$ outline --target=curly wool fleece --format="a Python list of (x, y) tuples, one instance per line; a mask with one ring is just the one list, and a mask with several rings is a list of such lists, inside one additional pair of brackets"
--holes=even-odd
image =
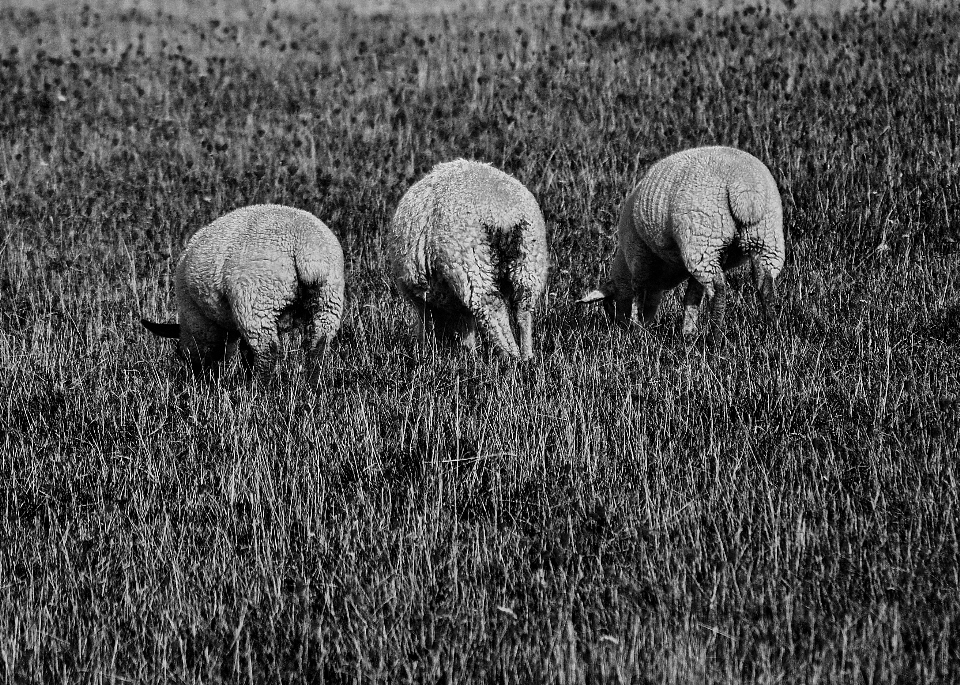
[[(411, 187), (399, 203), (388, 234), (388, 254), (397, 287), (419, 316), (422, 334), (432, 328), (438, 333), (455, 333), (466, 348), (474, 349), (477, 326), (503, 356), (528, 359), (533, 356), (532, 311), (544, 292), (548, 268), (548, 256), (544, 217), (534, 197), (518, 180), (488, 164), (462, 159), (436, 165), (429, 174)], [(511, 316), (517, 321), (519, 344), (511, 327)]]
[(179, 324), (159, 324), (143, 320), (144, 325), (159, 336), (178, 338), (181, 352), (198, 372), (223, 359), (227, 345), (241, 340), (252, 356), (255, 367), (260, 371), (271, 363), (279, 347), (279, 333), (299, 325), (304, 328), (304, 345), (313, 353), (334, 337), (340, 326), (344, 299), (344, 259), (339, 241), (325, 224), (307, 211), (276, 205), (256, 205), (234, 210), (194, 233), (176, 267), (175, 286)]
[(769, 169), (754, 156), (733, 148), (716, 146), (690, 149), (670, 155), (652, 165), (626, 200), (621, 212), (618, 233), (619, 243), (607, 281), (578, 302), (602, 302), (613, 319), (622, 323), (630, 319), (635, 300), (644, 321), (654, 319), (664, 292), (690, 278), (685, 297), (684, 334), (691, 337), (696, 332), (699, 309), (704, 293), (711, 303), (713, 332), (721, 328), (725, 311), (726, 280), (723, 273), (750, 259), (756, 284), (769, 317), (775, 297), (775, 281), (784, 265), (785, 255), (781, 197)]

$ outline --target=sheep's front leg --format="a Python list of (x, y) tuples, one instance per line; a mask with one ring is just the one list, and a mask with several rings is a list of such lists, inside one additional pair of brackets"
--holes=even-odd
[(431, 337), (438, 333), (442, 335), (442, 331), (437, 331), (438, 325), (441, 329), (445, 322), (443, 316), (435, 308), (430, 306), (422, 296), (412, 288), (404, 284), (398, 283), (398, 287), (403, 297), (414, 311), (416, 315), (417, 337), (421, 342), (425, 342)]
[(637, 307), (643, 322), (648, 323), (652, 323), (655, 319), (665, 291), (653, 289), (637, 290), (638, 294), (636, 298)]
[(466, 350), (471, 353), (475, 352), (477, 344), (476, 341), (476, 333), (477, 329), (476, 318), (471, 314), (466, 314), (459, 318), (458, 324), (459, 344)]
[(610, 320), (620, 326), (625, 326), (630, 323), (633, 311), (634, 299), (631, 295), (627, 297), (612, 297), (603, 301), (604, 310)]
[(224, 359), (227, 348), (227, 332), (217, 326), (215, 330), (198, 329), (193, 331), (186, 329), (181, 333), (180, 346), (190, 364), (195, 375), (202, 376), (212, 369)]

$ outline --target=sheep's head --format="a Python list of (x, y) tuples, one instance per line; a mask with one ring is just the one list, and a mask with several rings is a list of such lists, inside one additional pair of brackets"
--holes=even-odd
[(612, 281), (608, 281), (596, 289), (592, 290), (576, 301), (578, 304), (601, 303), (608, 317), (615, 322), (621, 324), (627, 323), (631, 317), (632, 295), (623, 296)]
[(178, 339), (178, 344), (176, 348), (178, 357), (186, 360), (187, 356), (183, 351), (179, 342), (181, 331), (181, 326), (177, 323), (163, 323), (150, 321), (146, 319), (141, 318), (141, 324), (156, 336), (162, 338)]
[(255, 355), (247, 342), (235, 331), (228, 331), (222, 343), (203, 348), (198, 348), (195, 336), (187, 335), (181, 337), (182, 327), (178, 323), (162, 323), (141, 319), (142, 325), (158, 337), (177, 339), (176, 356), (189, 364), (195, 376), (200, 377), (205, 375), (226, 358), (239, 351), (242, 365), (252, 369), (255, 365)]
[(631, 287), (631, 277), (622, 248), (618, 248), (611, 267), (608, 279), (598, 288), (584, 295), (577, 302), (583, 304), (598, 302), (602, 303), (607, 316), (617, 324), (626, 325), (631, 319), (634, 293)]

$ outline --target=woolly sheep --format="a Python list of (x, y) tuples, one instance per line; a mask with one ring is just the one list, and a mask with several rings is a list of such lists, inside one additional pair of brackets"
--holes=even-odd
[(689, 149), (671, 155), (651, 165), (624, 203), (619, 220), (619, 244), (606, 283), (578, 300), (582, 303), (602, 301), (609, 316), (620, 324), (630, 320), (635, 300), (642, 320), (653, 321), (664, 292), (690, 278), (684, 300), (683, 335), (688, 338), (696, 335), (699, 307), (705, 292), (711, 307), (711, 334), (719, 331), (723, 324), (727, 284), (723, 273), (749, 260), (767, 319), (772, 318), (775, 296), (775, 282), (784, 264), (785, 254), (781, 199), (772, 175), (762, 161), (739, 149), (718, 146)]
[(234, 210), (193, 234), (176, 267), (175, 286), (179, 324), (162, 324), (141, 319), (143, 325), (158, 336), (178, 338), (180, 352), (198, 373), (222, 360), (226, 352), (238, 342), (259, 373), (269, 367), (277, 356), (280, 332), (302, 326), (304, 347), (314, 356), (332, 339), (340, 327), (344, 297), (343, 253), (338, 240), (324, 223), (306, 211), (280, 205), (256, 205)]
[[(532, 358), (532, 310), (544, 291), (548, 266), (545, 220), (535, 198), (518, 180), (488, 164), (461, 159), (436, 165), (427, 176), (415, 183), (401, 199), (388, 232), (388, 251), (395, 283), (419, 316), (421, 336), (432, 330), (443, 337), (458, 336), (462, 345), (470, 350), (475, 349), (477, 325), (500, 353), (510, 358)], [(511, 315), (515, 317), (520, 339), (518, 344), (511, 327)]]

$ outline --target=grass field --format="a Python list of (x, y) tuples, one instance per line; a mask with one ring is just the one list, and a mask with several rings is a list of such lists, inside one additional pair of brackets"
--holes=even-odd
[[(314, 682), (946, 683), (960, 681), (960, 360), (959, 9), (949, 4), (859, 5), (841, 14), (735, 6), (735, 11), (667, 11), (657, 3), (473, 4), (456, 15), (383, 7), (212, 4), (192, 19), (182, 3), (0, 6), (0, 680), (17, 683)], [(743, 277), (735, 279), (724, 350), (682, 343), (678, 298), (671, 296), (656, 325), (619, 330), (572, 301), (602, 277), (613, 251), (618, 206), (646, 163), (681, 148), (715, 142), (743, 147), (770, 166), (783, 195), (789, 250), (779, 325), (764, 339), (755, 295)], [(261, 202), (292, 204), (316, 213), (339, 235), (347, 257), (349, 301), (343, 327), (314, 388), (293, 355), (280, 384), (250, 384), (238, 373), (208, 385), (192, 383), (166, 345), (139, 328), (138, 317), (174, 318), (171, 269), (189, 233), (235, 207)], [(461, 156), (490, 161), (521, 179), (539, 200), (550, 226), (553, 267), (536, 328), (538, 358), (518, 367), (415, 343), (407, 314), (385, 275), (381, 235), (402, 193), (435, 163)]]

